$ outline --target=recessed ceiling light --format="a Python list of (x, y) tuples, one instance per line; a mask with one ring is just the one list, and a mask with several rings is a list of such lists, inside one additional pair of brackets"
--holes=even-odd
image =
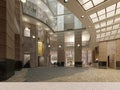
[(81, 18), (84, 18), (84, 15), (82, 15)]
[(69, 0), (64, 0), (65, 3), (69, 2), (67, 1)]

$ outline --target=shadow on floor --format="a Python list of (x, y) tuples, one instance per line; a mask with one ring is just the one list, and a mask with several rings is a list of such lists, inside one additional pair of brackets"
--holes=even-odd
[(25, 82), (40, 82), (49, 80), (60, 77), (70, 76), (77, 73), (84, 72), (84, 71), (90, 69), (88, 68), (74, 67), (75, 68), (71, 67), (42, 67), (40, 68), (31, 68), (27, 70), (26, 77), (24, 78), (26, 78)]

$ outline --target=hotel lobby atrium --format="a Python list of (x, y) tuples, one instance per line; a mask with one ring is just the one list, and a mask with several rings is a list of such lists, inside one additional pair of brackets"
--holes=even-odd
[(120, 0), (0, 0), (0, 44), (0, 81), (3, 82), (120, 82)]

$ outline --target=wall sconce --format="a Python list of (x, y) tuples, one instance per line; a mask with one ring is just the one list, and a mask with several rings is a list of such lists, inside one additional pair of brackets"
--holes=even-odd
[(19, 0), (23, 3), (26, 3), (28, 1), (26, 0)]
[(69, 2), (67, 1), (69, 0), (64, 0), (65, 3)]
[(58, 47), (61, 48), (63, 46), (59, 45)]
[(32, 36), (33, 39), (35, 39), (35, 36)]
[(48, 45), (49, 48), (52, 46)]
[(80, 44), (77, 44), (77, 47), (80, 47)]

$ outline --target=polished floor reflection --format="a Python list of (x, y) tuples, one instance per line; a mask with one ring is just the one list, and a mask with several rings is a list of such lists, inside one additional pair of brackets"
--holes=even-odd
[(9, 82), (120, 82), (120, 72), (119, 70), (111, 69), (104, 69), (90, 68), (92, 67), (88, 68), (78, 68), (68, 67), (70, 68), (62, 67), (44, 67), (40, 68), (35, 68), (27, 69), (23, 69), (20, 71), (16, 72), (16, 74), (8, 80), (6, 81)]

